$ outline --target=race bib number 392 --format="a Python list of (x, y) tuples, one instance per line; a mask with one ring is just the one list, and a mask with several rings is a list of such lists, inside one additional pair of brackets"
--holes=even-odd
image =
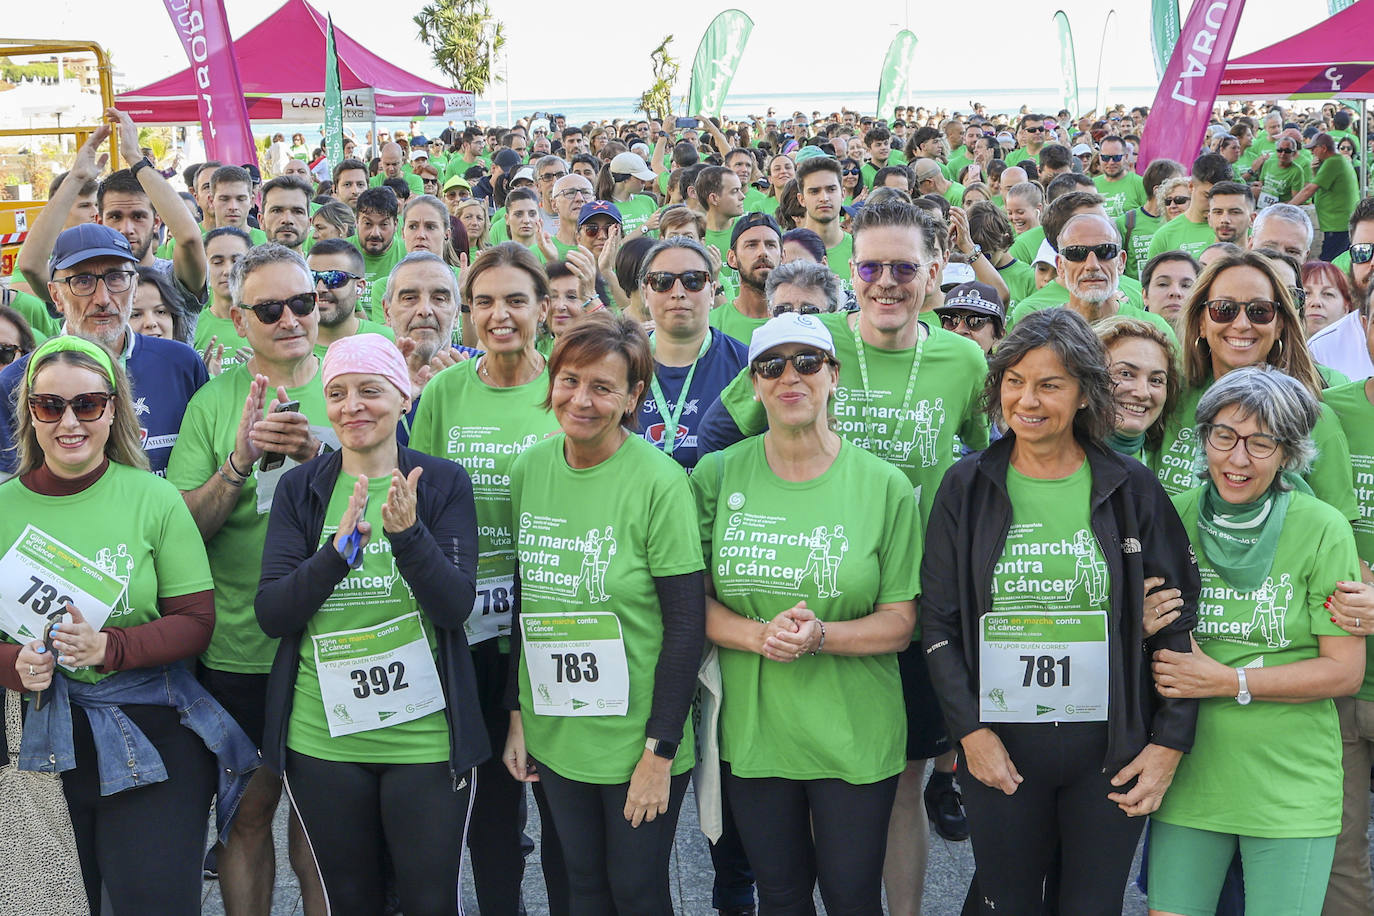
[(621, 626), (617, 616), (609, 611), (578, 614), (522, 614), (521, 621), (524, 640), (522, 652), (530, 682), (532, 707), (534, 714), (552, 716), (625, 716), (628, 710), (629, 676)]
[(1016, 612), (985, 614), (980, 622), (979, 670), (980, 674), (980, 720), (984, 722), (1075, 722), (1106, 721), (1108, 709), (1108, 667), (1107, 620), (1105, 611), (1032, 613)]

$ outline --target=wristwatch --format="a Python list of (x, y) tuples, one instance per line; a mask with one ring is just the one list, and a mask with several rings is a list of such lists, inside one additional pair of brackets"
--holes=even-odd
[(675, 758), (678, 751), (679, 746), (677, 742), (670, 742), (665, 740), (652, 738), (647, 738), (645, 744), (645, 748), (661, 758), (671, 760)]
[(1243, 706), (1249, 704), (1252, 699), (1252, 695), (1248, 689), (1248, 687), (1245, 669), (1241, 667), (1236, 667), (1239, 688), (1236, 697), (1236, 701)]

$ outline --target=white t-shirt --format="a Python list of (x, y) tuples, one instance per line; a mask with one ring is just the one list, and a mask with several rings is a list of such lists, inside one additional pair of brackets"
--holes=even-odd
[(1341, 372), (1353, 380), (1365, 379), (1374, 376), (1374, 363), (1369, 354), (1367, 335), (1357, 310), (1317, 332), (1308, 341), (1309, 349), (1316, 362)]

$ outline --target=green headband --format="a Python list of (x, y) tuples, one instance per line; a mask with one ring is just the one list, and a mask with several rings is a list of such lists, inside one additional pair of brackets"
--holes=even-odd
[(26, 371), (26, 382), (31, 388), (34, 376), (41, 361), (49, 355), (63, 351), (77, 352), (86, 355), (96, 361), (105, 372), (110, 382), (111, 388), (117, 390), (116, 375), (113, 362), (108, 352), (99, 346), (85, 339), (71, 335), (62, 335), (51, 338), (38, 347), (29, 359)]

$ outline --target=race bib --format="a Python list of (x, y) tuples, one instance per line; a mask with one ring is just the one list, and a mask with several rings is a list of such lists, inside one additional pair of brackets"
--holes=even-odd
[(402, 724), (444, 709), (446, 705), (433, 655), (418, 612), (398, 617), (373, 627), (312, 636), (316, 655), (316, 668), (326, 720), (332, 738)]
[(41, 638), (48, 616), (64, 609), (68, 603), (75, 606), (94, 630), (99, 631), (124, 592), (127, 584), (88, 558), (29, 524), (0, 559), (0, 628), (19, 643)]
[(530, 682), (532, 706), (534, 714), (552, 716), (625, 716), (628, 710), (629, 678), (621, 626), (617, 616), (609, 611), (578, 614), (522, 614), (521, 620), (524, 639), (522, 652)]
[(512, 625), (513, 575), (478, 578), (476, 585), (476, 596), (471, 614), (465, 624), (466, 637), (469, 645), (473, 646), (495, 637), (510, 635)]
[(1108, 670), (1107, 619), (1105, 611), (1032, 613), (1016, 612), (986, 614), (980, 621), (980, 720), (984, 722), (1079, 722), (1106, 721), (1108, 709)]
[(1263, 209), (1269, 206), (1280, 202), (1276, 195), (1265, 192), (1260, 193), (1257, 203), (1257, 209)]

